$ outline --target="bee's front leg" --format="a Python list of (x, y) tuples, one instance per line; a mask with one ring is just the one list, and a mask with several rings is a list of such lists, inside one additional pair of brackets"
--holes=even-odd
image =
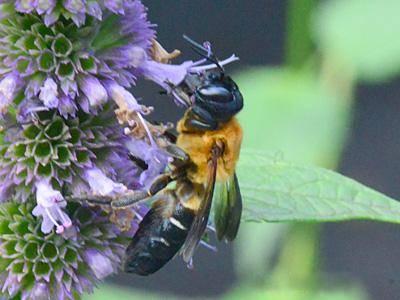
[(166, 187), (168, 184), (177, 179), (177, 174), (173, 173), (165, 173), (167, 174), (162, 174), (155, 178), (155, 179), (147, 190), (141, 190), (131, 191), (125, 194), (120, 195), (111, 201), (112, 208), (117, 209), (123, 209), (130, 206), (137, 204), (139, 202), (146, 201), (151, 198)]
[(81, 196), (67, 196), (64, 198), (68, 201), (75, 202), (83, 204), (87, 204), (93, 206), (97, 205), (104, 206), (111, 206), (111, 201), (112, 203), (113, 198), (109, 196), (93, 195), (85, 195)]
[(124, 194), (118, 196), (113, 199), (110, 204), (113, 209), (124, 209), (137, 204), (143, 201), (147, 201), (151, 196), (148, 191), (142, 190), (139, 190), (135, 191), (130, 191)]
[(166, 146), (165, 150), (167, 151), (169, 155), (170, 155), (176, 160), (183, 161), (181, 162), (187, 163), (190, 159), (187, 153), (184, 151), (179, 147), (173, 144), (169, 144), (171, 145)]
[(198, 106), (193, 106), (190, 111), (190, 113), (191, 117), (187, 118), (186, 121), (186, 126), (202, 130), (216, 130), (218, 127), (218, 123), (215, 119), (211, 114), (211, 113), (204, 109)]

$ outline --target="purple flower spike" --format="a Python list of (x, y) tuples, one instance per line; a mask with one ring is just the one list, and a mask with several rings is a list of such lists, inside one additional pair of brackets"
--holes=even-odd
[(165, 148), (172, 143), (165, 132), (172, 127), (164, 124), (152, 124), (144, 117), (153, 110), (138, 102), (130, 91), (140, 77), (146, 77), (173, 93), (173, 87), (181, 85), (190, 73), (203, 71), (210, 67), (198, 62), (187, 61), (178, 66), (160, 63), (169, 61), (157, 47), (155, 27), (147, 20), (147, 9), (140, 0), (0, 0), (0, 116), (4, 114), (0, 126), (0, 224), (6, 224), (6, 234), (0, 235), (0, 297), (28, 299), (79, 299), (83, 293), (90, 292), (101, 280), (118, 271), (124, 259), (126, 248), (149, 209), (144, 203), (117, 210), (104, 206), (94, 207), (81, 200), (91, 196), (116, 198), (129, 192), (146, 190), (158, 175), (165, 173), (171, 158)]
[[(3, 22), (0, 34), (0, 62), (0, 82), (14, 69), (21, 79), (21, 84), (15, 89), (14, 94), (22, 90), (27, 98), (32, 99), (40, 98), (47, 108), (57, 108), (61, 113), (65, 108), (60, 100), (61, 91), (75, 103), (87, 112), (95, 113), (108, 100), (107, 93), (101, 82), (111, 80), (126, 88), (132, 87), (141, 74), (138, 67), (149, 51), (155, 37), (154, 27), (147, 19), (147, 8), (138, 0), (103, 0), (99, 1), (89, 0), (22, 0), (18, 1), (2, 0), (8, 8), (15, 6), (18, 12), (8, 9), (10, 22)], [(4, 111), (10, 103), (10, 98), (0, 96), (0, 109)], [(13, 39), (9, 38), (9, 32), (13, 32)], [(36, 14), (33, 19), (27, 13)], [(47, 27), (56, 26), (49, 30), (43, 30)], [(14, 40), (20, 41), (16, 48)], [(63, 28), (62, 33), (58, 32), (58, 28)], [(112, 14), (120, 14), (117, 18)], [(87, 18), (88, 14), (95, 18)], [(134, 50), (140, 47), (140, 51)]]
[[(10, 202), (5, 204), (0, 211), (0, 223), (10, 225), (9, 233), (0, 235), (0, 260), (3, 265), (0, 275), (0, 284), (1, 298), (8, 299), (15, 298), (27, 300), (71, 299), (81, 299), (83, 293), (93, 292), (93, 288), (105, 277), (119, 270), (126, 248), (132, 236), (120, 231), (115, 225), (111, 224), (107, 215), (98, 209), (85, 207), (71, 207), (70, 211), (74, 224), (61, 236), (54, 233), (45, 234), (40, 231), (40, 221), (32, 215), (32, 205), (28, 203), (20, 203)], [(4, 251), (6, 244), (19, 246), (9, 247)], [(132, 227), (136, 228), (138, 220), (134, 221)]]
[(72, 223), (68, 215), (61, 210), (66, 207), (66, 202), (60, 192), (53, 189), (47, 180), (43, 180), (36, 183), (36, 195), (37, 205), (31, 213), (37, 217), (42, 215), (43, 219), (41, 229), (43, 233), (50, 233), (54, 226), (55, 227), (58, 234), (64, 233), (65, 228), (71, 227)]

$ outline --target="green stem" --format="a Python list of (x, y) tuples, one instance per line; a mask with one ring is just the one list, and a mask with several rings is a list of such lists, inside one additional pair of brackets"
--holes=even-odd
[(316, 0), (288, 0), (287, 14), (286, 55), (286, 64), (291, 67), (296, 68), (301, 67), (313, 51), (313, 45), (311, 37), (311, 17)]
[(272, 279), (272, 284), (276, 287), (291, 287), (304, 289), (312, 293), (318, 285), (319, 271), (319, 243), (320, 227), (318, 224), (306, 223), (298, 223), (293, 225), (287, 236), (282, 250), (279, 257), (277, 266), (273, 272)]

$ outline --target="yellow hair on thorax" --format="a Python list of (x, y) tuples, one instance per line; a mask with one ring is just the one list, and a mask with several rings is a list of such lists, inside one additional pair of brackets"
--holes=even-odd
[(218, 142), (222, 142), (224, 145), (224, 150), (223, 155), (218, 159), (217, 181), (222, 182), (233, 176), (239, 156), (242, 139), (242, 129), (236, 118), (233, 118), (228, 122), (222, 125), (218, 130), (210, 131), (196, 131), (188, 129), (185, 125), (185, 117), (177, 124), (177, 129), (179, 133), (177, 141), (177, 145), (187, 153), (190, 157), (195, 166), (194, 170), (190, 170), (188, 176), (192, 182), (203, 184), (206, 182), (208, 175), (208, 162), (210, 159), (212, 147)]

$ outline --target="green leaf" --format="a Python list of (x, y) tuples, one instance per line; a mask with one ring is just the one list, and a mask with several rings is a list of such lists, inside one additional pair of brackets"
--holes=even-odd
[(332, 1), (324, 1), (321, 6), (316, 15), (316, 20), (314, 24), (314, 29), (316, 40), (328, 60), (340, 61), (340, 65), (343, 66), (343, 72), (347, 71), (355, 72), (356, 77), (367, 80), (383, 80), (399, 73), (400, 69), (400, 39), (397, 38), (400, 25), (400, 19), (398, 13), (400, 10), (400, 1), (396, 0), (377, 1), (355, 0), (336, 0)]
[(307, 221), (318, 222), (341, 221), (356, 219), (366, 219), (387, 222), (400, 223), (400, 203), (355, 181), (332, 171), (316, 167), (298, 165), (282, 161), (279, 157), (271, 156), (265, 152), (243, 151), (238, 168), (238, 173), (244, 204), (243, 220), (252, 221), (282, 222), (287, 221)]

